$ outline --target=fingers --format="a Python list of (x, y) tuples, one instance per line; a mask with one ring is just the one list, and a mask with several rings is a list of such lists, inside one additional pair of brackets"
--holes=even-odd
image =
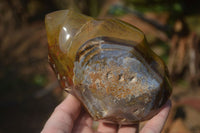
[[(74, 132), (85, 132), (89, 133), (92, 132), (91, 127), (92, 123), (92, 119), (90, 117), (86, 112), (82, 112), (82, 113), (78, 119), (77, 118), (80, 113), (81, 107), (81, 103), (73, 96), (69, 94), (67, 98), (59, 105), (56, 108), (54, 112), (46, 123), (42, 131), (42, 133), (50, 133), (48, 132), (55, 133), (60, 133), (71, 132), (73, 127), (74, 126), (73, 133)], [(166, 120), (171, 106), (171, 102), (169, 100), (162, 108), (160, 112), (150, 120), (149, 120), (141, 131), (141, 133), (147, 133), (145, 132), (152, 133), (157, 133), (161, 132), (162, 129)], [(104, 132), (115, 133), (118, 131), (118, 133), (129, 132), (138, 132), (138, 124), (130, 126), (122, 126), (118, 129), (118, 126), (113, 124), (103, 123), (102, 120), (99, 124), (97, 131), (100, 132)], [(77, 119), (76, 123), (74, 125), (74, 121)]]
[(146, 124), (141, 131), (141, 133), (160, 133), (165, 123), (171, 107), (171, 102), (169, 99), (168, 102), (164, 105), (159, 113), (146, 123)]
[(65, 100), (59, 105), (58, 105), (49, 119), (46, 123), (42, 131), (42, 133), (50, 133), (48, 132), (54, 133), (58, 133), (71, 132), (73, 125), (73, 123), (77, 118), (79, 114), (81, 109), (81, 105), (79, 101), (73, 96), (70, 93)]
[(101, 121), (100, 120), (98, 127), (97, 132), (102, 133), (116, 133), (118, 128), (118, 125), (114, 124), (105, 123)]
[(119, 127), (118, 133), (138, 133), (139, 125), (140, 124), (136, 124), (134, 125), (123, 125)]
[(94, 132), (92, 130), (92, 124), (93, 120), (92, 119), (89, 115), (89, 114), (84, 111), (83, 110), (74, 124), (73, 130), (72, 133), (90, 133)]
[(111, 124), (100, 122), (98, 128), (97, 132), (98, 131), (100, 133), (136, 133), (138, 132), (139, 124), (131, 125), (125, 125), (119, 126), (119, 130), (118, 128), (118, 125), (114, 124)]

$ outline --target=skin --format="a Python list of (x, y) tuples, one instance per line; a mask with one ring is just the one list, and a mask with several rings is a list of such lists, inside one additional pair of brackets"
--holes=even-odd
[[(41, 133), (126, 133), (135, 133), (139, 132), (138, 130), (139, 124), (132, 125), (126, 126), (123, 125), (121, 126), (113, 124), (109, 124), (99, 121), (99, 125), (97, 131), (93, 131), (92, 128), (92, 123), (93, 121), (89, 114), (82, 109), (81, 104), (78, 99), (77, 99), (73, 96), (70, 93), (67, 98), (59, 105), (56, 107), (53, 113), (48, 120), (45, 125)], [(145, 126), (141, 129), (140, 133), (160, 133), (165, 123), (171, 107), (171, 102), (170, 100), (162, 107), (160, 112), (147, 122)]]

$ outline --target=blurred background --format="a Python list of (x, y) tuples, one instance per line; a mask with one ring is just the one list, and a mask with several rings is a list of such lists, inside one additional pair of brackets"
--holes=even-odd
[(47, 58), (48, 51), (47, 46), (47, 39), (45, 29), (44, 20), (45, 14), (62, 9), (74, 8), (87, 15), (98, 18), (103, 18), (114, 17), (125, 21), (141, 29), (145, 34), (150, 45), (154, 52), (161, 56), (168, 66), (172, 81), (173, 87), (173, 93), (171, 98), (174, 103), (163, 132), (172, 133), (200, 133), (200, 10), (199, 8), (200, 4), (198, 0), (0, 0), (0, 133), (35, 133), (40, 132), (44, 124), (54, 109), (67, 94), (58, 86), (57, 80), (48, 63)]

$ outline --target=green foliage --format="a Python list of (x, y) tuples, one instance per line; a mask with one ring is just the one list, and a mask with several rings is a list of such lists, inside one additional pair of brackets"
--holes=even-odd
[(108, 13), (113, 15), (116, 16), (121, 16), (127, 13), (123, 8), (121, 5), (121, 7), (119, 6), (112, 6), (109, 10), (109, 12)]
[(192, 31), (195, 31), (200, 37), (200, 15), (193, 15), (186, 17), (186, 21), (189, 27)]
[(167, 11), (175, 13), (178, 13), (183, 11), (183, 8), (182, 1), (178, 0), (171, 1), (167, 0), (125, 0), (125, 2), (127, 6), (132, 7), (137, 10), (143, 12), (151, 11), (156, 12), (160, 12)]
[(33, 83), (36, 85), (40, 86), (44, 86), (46, 84), (47, 80), (45, 76), (43, 75), (35, 75), (35, 77), (33, 79)]
[(98, 15), (99, 9), (98, 5), (98, 1), (96, 0), (91, 0), (89, 1), (90, 7), (90, 15), (93, 17), (97, 17)]
[(189, 88), (190, 84), (189, 81), (183, 79), (179, 79), (177, 82), (177, 83), (181, 88), (185, 89)]
[(173, 6), (173, 10), (177, 12), (182, 12), (183, 10), (183, 8), (180, 3), (174, 3)]
[[(156, 42), (151, 42), (155, 44), (156, 45), (152, 46), (153, 51), (161, 57), (166, 64), (168, 64), (169, 54), (170, 47), (169, 46), (167, 43), (168, 42), (164, 42), (160, 40), (156, 40)], [(158, 52), (154, 51), (154, 50), (156, 46), (157, 51), (160, 51)]]

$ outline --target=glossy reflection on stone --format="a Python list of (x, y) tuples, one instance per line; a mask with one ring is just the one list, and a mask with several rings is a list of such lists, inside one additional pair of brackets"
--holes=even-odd
[(157, 113), (162, 105), (166, 103), (171, 93), (171, 87), (169, 82), (169, 78), (166, 66), (162, 60), (149, 48), (144, 35), (140, 30), (133, 26), (117, 19), (111, 19), (99, 20), (79, 14), (71, 10), (62, 10), (48, 14), (45, 19), (48, 41), (49, 54), (48, 57), (50, 64), (56, 73), (61, 86), (74, 95), (80, 100), (91, 116), (96, 120), (103, 120), (107, 122), (122, 124), (130, 124), (149, 119)]

